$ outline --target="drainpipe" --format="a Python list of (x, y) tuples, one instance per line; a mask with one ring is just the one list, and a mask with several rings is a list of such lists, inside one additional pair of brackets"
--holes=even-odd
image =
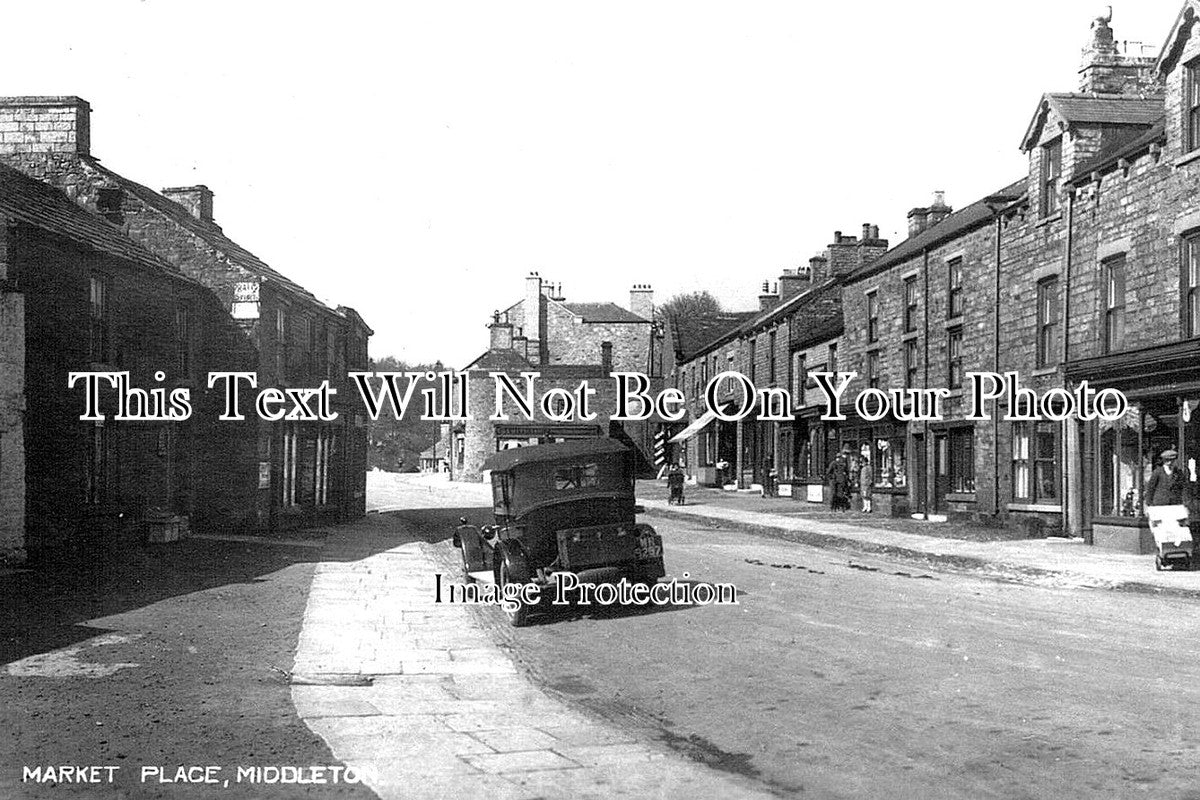
[[(934, 456), (930, 459), (931, 445), (929, 424), (928, 420), (923, 420), (922, 444), (924, 451), (920, 460), (924, 461), (925, 475), (921, 477), (924, 483), (924, 496), (921, 500), (923, 505), (922, 511), (926, 520), (933, 511), (933, 504), (932, 500), (937, 469), (936, 460), (937, 455), (936, 448), (932, 450)], [(930, 353), (929, 336), (930, 295), (929, 290), (929, 251), (927, 247), (923, 251), (923, 348), (924, 352), (923, 363), (923, 388), (927, 391), (929, 387), (929, 357)]]
[[(1080, 456), (1080, 423), (1076, 420), (1067, 420), (1064, 424), (1065, 428), (1063, 481), (1066, 501), (1063, 506), (1064, 520), (1064, 532), (1073, 537), (1081, 537), (1083, 533)], [(1060, 367), (1064, 391), (1069, 389), (1065, 371), (1069, 358), (1070, 318), (1069, 313), (1072, 282), (1074, 217), (1076, 194), (1072, 187), (1068, 192), (1066, 253), (1064, 267), (1064, 287), (1061, 318), (1063, 322), (1062, 357)]]
[[(999, 208), (992, 208), (995, 219), (995, 300), (993, 342), (993, 372), (1000, 375), (1000, 337), (1001, 323), (1000, 319), (1001, 297), (1001, 240), (1002, 222)], [(993, 512), (996, 517), (1000, 517), (1000, 462), (999, 413), (992, 413), (993, 439)]]

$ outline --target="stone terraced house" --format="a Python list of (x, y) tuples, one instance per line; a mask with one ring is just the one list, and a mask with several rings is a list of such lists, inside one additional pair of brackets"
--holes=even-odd
[[(1196, 502), (1200, 456), (1200, 166), (1200, 2), (1189, 0), (1180, 11), (1160, 52), (1116, 40), (1108, 17), (1095, 20), (1082, 56), (1078, 91), (1044, 94), (1018, 143), (1028, 158), (1027, 174), (954, 212), (939, 193), (932, 205), (909, 211), (909, 238), (843, 272), (827, 291), (840, 293), (840, 324), (829, 324), (829, 315), (781, 304), (777, 311), (727, 333), (722, 347), (739, 350), (716, 360), (754, 369), (757, 388), (773, 384), (763, 367), (763, 336), (786, 321), (791, 330), (789, 378), (794, 388), (812, 385), (804, 373), (830, 367), (858, 373), (847, 392), (852, 397), (867, 387), (948, 389), (941, 422), (912, 422), (893, 416), (808, 425), (806, 446), (797, 409), (794, 434), (774, 439), (774, 450), (749, 451), (742, 433), (737, 479), (743, 487), (759, 482), (760, 460), (805, 489), (793, 498), (820, 499), (818, 467), (842, 444), (873, 457), (878, 510), (897, 514), (960, 515), (1085, 537), (1098, 546), (1137, 551), (1148, 546), (1143, 490), (1162, 450), (1176, 449)], [(1002, 421), (1009, 407), (999, 400), (987, 420), (965, 420), (964, 377), (980, 371), (1017, 373), (1021, 385), (1041, 395), (1081, 387), (1121, 389), (1130, 400), (1130, 410), (1120, 421)], [(709, 352), (678, 366), (679, 386), (717, 365)], [(704, 456), (687, 462), (692, 473), (703, 478)], [(837, 241), (828, 258), (838, 259)]]
[[(90, 152), (90, 105), (79, 97), (0, 97), (0, 161), (58, 189), (111, 228), (210, 292), (240, 335), (228, 358), (209, 362), (212, 371), (240, 369), (256, 373), (259, 387), (310, 387), (328, 379), (337, 392), (333, 408), (340, 416), (333, 422), (266, 422), (249, 413), (240, 436), (192, 467), (200, 473), (217, 470), (226, 489), (178, 512), (202, 515), (226, 530), (268, 532), (356, 517), (365, 512), (366, 421), (347, 371), (367, 369), (367, 341), (372, 332), (353, 308), (327, 305), (228, 237), (213, 217), (213, 192), (200, 185), (154, 191), (111, 170)], [(184, 375), (167, 368), (169, 381), (190, 381), (202, 393), (204, 374)], [(106, 296), (115, 309), (122, 303), (115, 287)], [(186, 312), (180, 325), (198, 325)], [(251, 355), (241, 359), (243, 344)]]

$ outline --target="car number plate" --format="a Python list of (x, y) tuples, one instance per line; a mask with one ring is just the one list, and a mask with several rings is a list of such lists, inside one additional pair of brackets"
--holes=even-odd
[(635, 553), (641, 559), (657, 558), (662, 555), (662, 549), (658, 540), (654, 537), (648, 534), (643, 534), (639, 539), (639, 543)]

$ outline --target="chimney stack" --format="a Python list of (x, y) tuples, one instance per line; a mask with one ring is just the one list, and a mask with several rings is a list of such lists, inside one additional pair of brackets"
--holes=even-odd
[(823, 254), (818, 254), (809, 259), (809, 279), (813, 285), (823, 282), (829, 276), (828, 267), (829, 258)]
[(927, 227), (930, 228), (944, 220), (954, 210), (949, 206), (945, 204), (945, 192), (937, 189), (934, 193), (934, 202), (928, 209), (928, 220)]
[(1091, 25), (1091, 35), (1087, 44), (1081, 51), (1080, 92), (1094, 95), (1163, 96), (1166, 87), (1154, 79), (1153, 70), (1156, 60), (1155, 53), (1138, 42), (1124, 42), (1119, 46), (1109, 24), (1112, 19), (1112, 8), (1110, 5), (1106, 15), (1095, 18)]
[(871, 263), (880, 256), (887, 252), (889, 245), (888, 241), (878, 238), (878, 226), (869, 224), (863, 224), (863, 239), (859, 242), (858, 251), (858, 266), (865, 266)]
[(493, 322), (489, 325), (490, 337), (490, 349), (494, 351), (507, 350), (512, 349), (513, 343), (513, 326), (506, 321), (501, 321), (501, 316), (499, 311), (495, 311), (493, 315)]
[(541, 350), (543, 303), (543, 282), (538, 272), (534, 271), (527, 276), (525, 297), (523, 305), (523, 331), (527, 339), (527, 357), (532, 363), (537, 364), (541, 363)]
[(829, 268), (832, 277), (839, 277), (848, 274), (855, 269), (859, 262), (857, 251), (858, 239), (854, 236), (843, 235), (840, 231), (835, 231), (834, 240), (828, 247)]
[(78, 156), (90, 156), (90, 104), (77, 96), (20, 96), (0, 98), (0, 156), (63, 154)]
[(630, 291), (630, 311), (640, 317), (649, 321), (653, 321), (654, 313), (653, 290), (650, 284), (634, 284)]
[(922, 207), (914, 207), (907, 213), (908, 225), (908, 232), (909, 238), (913, 238), (923, 232), (928, 227), (928, 221), (929, 209)]
[(213, 193), (206, 185), (194, 185), (196, 186), (165, 188), (160, 192), (169, 199), (184, 207), (195, 217), (203, 222), (213, 223)]
[(779, 296), (779, 301), (783, 302), (799, 294), (809, 288), (812, 284), (812, 273), (802, 268), (796, 269), (784, 269), (778, 280)]
[(760, 311), (765, 311), (778, 304), (780, 297), (778, 291), (778, 287), (772, 287), (769, 281), (763, 281), (761, 292), (759, 296), (760, 307)]
[(613, 369), (613, 346), (611, 341), (603, 341), (601, 344), (601, 370), (604, 375), (610, 375)]

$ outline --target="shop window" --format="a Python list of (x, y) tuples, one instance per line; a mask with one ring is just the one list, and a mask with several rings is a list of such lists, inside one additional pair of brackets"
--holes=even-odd
[(1181, 283), (1184, 339), (1200, 336), (1200, 231), (1183, 239), (1183, 273)]
[(1059, 351), (1058, 336), (1058, 284), (1057, 277), (1050, 277), (1037, 282), (1037, 323), (1036, 364), (1040, 367), (1057, 363), (1057, 355)]
[(1061, 137), (1043, 146), (1041, 168), (1042, 179), (1041, 194), (1041, 214), (1043, 218), (1051, 216), (1059, 212), (1059, 189), (1062, 171), (1062, 141)]
[(794, 429), (788, 425), (782, 425), (779, 430), (779, 448), (780, 454), (779, 463), (780, 469), (778, 478), (782, 481), (792, 481), (795, 475), (794, 466), (794, 458), (795, 442)]
[(974, 446), (974, 427), (959, 427), (950, 429), (948, 438), (949, 454), (949, 491), (953, 493), (975, 493)]
[(1148, 402), (1143, 406), (1131, 404), (1129, 410), (1121, 419), (1114, 421), (1099, 420), (1099, 441), (1096, 454), (1096, 479), (1097, 513), (1102, 516), (1137, 517), (1144, 513), (1143, 489), (1158, 461), (1159, 454), (1164, 450), (1177, 447), (1180, 419), (1176, 398)]
[(904, 320), (904, 328), (905, 332), (912, 332), (917, 329), (918, 307), (918, 292), (917, 277), (913, 276), (905, 279), (904, 284), (905, 307)]
[(963, 272), (963, 258), (955, 258), (947, 262), (948, 276), (948, 287), (947, 316), (952, 319), (961, 316), (964, 311)]
[(1045, 502), (1056, 503), (1059, 497), (1058, 454), (1058, 425), (1051, 422), (1014, 423), (1012, 445), (1012, 475), (1014, 499), (1032, 503)]
[(867, 334), (868, 342), (873, 343), (878, 341), (879, 329), (878, 310), (878, 297), (876, 292), (871, 292), (866, 294)]
[(893, 436), (888, 438), (878, 437), (873, 440), (873, 463), (875, 486), (887, 488), (901, 488), (907, 486), (906, 465), (906, 443), (903, 435)]
[(960, 389), (963, 384), (963, 356), (962, 352), (963, 344), (963, 329), (959, 327), (947, 331), (948, 384), (950, 389)]
[(1104, 352), (1117, 352), (1125, 347), (1125, 274), (1126, 260), (1125, 255), (1121, 254), (1102, 262), (1104, 286)]

